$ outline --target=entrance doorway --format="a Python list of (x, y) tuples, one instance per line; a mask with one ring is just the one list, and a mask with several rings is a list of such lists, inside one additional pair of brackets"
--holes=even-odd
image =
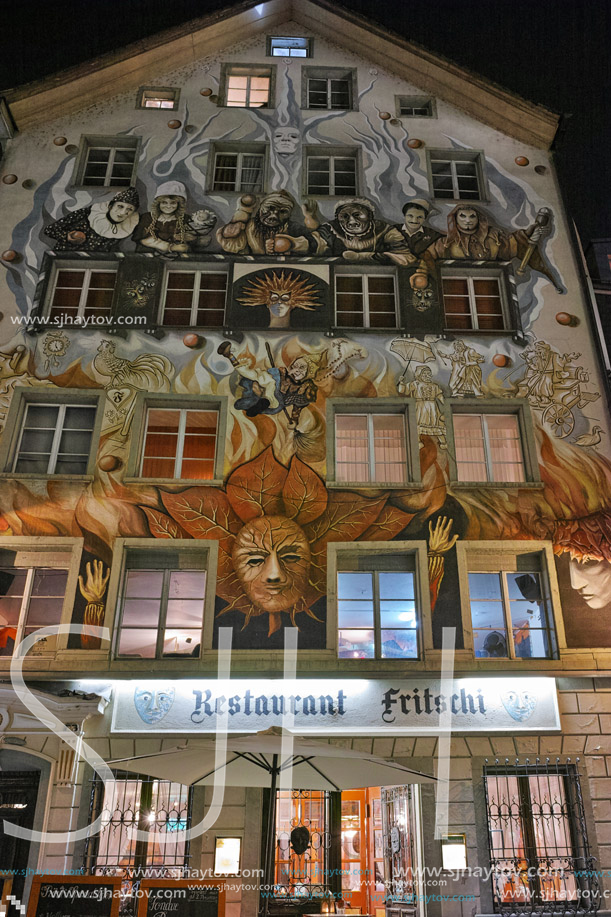
[[(33, 828), (40, 777), (40, 771), (2, 771), (0, 778), (0, 826), (5, 822), (27, 829)], [(0, 865), (10, 875), (3, 882), (0, 878), (0, 887), (3, 897), (10, 893), (22, 901), (30, 851), (30, 841), (10, 835), (0, 827)], [(19, 912), (13, 908), (13, 913)]]
[(371, 787), (366, 789), (341, 792), (341, 850), (342, 894), (347, 908), (354, 908), (356, 913), (373, 915), (377, 917), (385, 917), (385, 875), (384, 838), (382, 816), (381, 791), (379, 787)]

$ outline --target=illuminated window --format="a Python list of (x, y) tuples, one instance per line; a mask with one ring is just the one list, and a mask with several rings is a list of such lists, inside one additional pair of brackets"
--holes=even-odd
[(483, 414), (455, 412), (453, 416), (453, 426), (456, 455), (457, 479), (462, 482), (520, 482), (526, 480), (522, 440), (518, 413), (499, 413)]
[[(65, 560), (66, 568), (59, 566), (14, 566), (15, 553), (2, 550), (0, 554), (0, 657), (12, 656), (15, 647), (26, 637), (43, 627), (60, 624), (61, 620), (67, 581), (69, 557)], [(54, 649), (56, 636), (45, 638), (34, 646), (35, 653)]]
[(466, 271), (442, 268), (442, 286), (446, 328), (453, 330), (473, 330), (486, 331), (503, 330), (507, 327), (504, 283), (502, 272)]
[(269, 107), (273, 104), (272, 100), (273, 90), (273, 69), (269, 67), (260, 67), (245, 65), (224, 65), (219, 93), (219, 103), (227, 107), (239, 107), (246, 108)]
[(206, 553), (203, 558), (190, 554), (182, 556), (175, 552), (164, 554), (136, 550), (128, 553), (121, 597), (121, 622), (118, 634), (117, 653), (118, 657), (147, 658), (152, 659), (200, 656), (206, 588)]
[(418, 623), (414, 556), (402, 554), (376, 555), (368, 553), (354, 554), (340, 554), (338, 558), (337, 587), (338, 622), (338, 658), (418, 658)]
[(403, 413), (384, 414), (380, 413), (335, 413), (335, 481), (357, 483), (388, 482), (401, 483), (408, 481), (406, 417)]
[(507, 569), (491, 571), (487, 563), (482, 571), (476, 556), (470, 556), (468, 580), (475, 656), (481, 658), (555, 658), (555, 640), (548, 584), (542, 568), (541, 554), (519, 554), (512, 563), (507, 556), (503, 566)]
[(268, 38), (268, 55), (275, 57), (296, 57), (305, 58), (311, 56), (311, 39), (302, 37), (274, 37)]
[(219, 411), (209, 410), (175, 409), (163, 407), (149, 407), (147, 411), (140, 476), (144, 478), (187, 479), (208, 480), (214, 477)]
[(179, 89), (171, 88), (153, 88), (144, 88), (140, 90), (137, 107), (139, 108), (156, 109), (175, 110), (178, 106)]

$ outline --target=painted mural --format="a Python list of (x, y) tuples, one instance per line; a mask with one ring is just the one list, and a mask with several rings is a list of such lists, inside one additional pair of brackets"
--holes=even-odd
[[(611, 606), (603, 597), (611, 581), (611, 463), (604, 455), (606, 433), (599, 411), (601, 399), (587, 361), (572, 348), (569, 322), (543, 323), (547, 296), (566, 292), (562, 273), (554, 258), (556, 220), (525, 179), (517, 181), (491, 157), (485, 163), (490, 203), (432, 201), (424, 162), (409, 142), (407, 121), (393, 128), (379, 116), (380, 74), (374, 68), (360, 71), (359, 110), (312, 112), (299, 107), (294, 63), (278, 63), (276, 109), (226, 109), (209, 103), (192, 130), (173, 131), (164, 146), (139, 123), (123, 133), (142, 138), (135, 184), (113, 195), (71, 185), (76, 153), (67, 155), (35, 192), (32, 210), (14, 229), (12, 248), (23, 255), (7, 266), (7, 283), (21, 315), (43, 315), (48, 306), (47, 279), (54, 263), (85, 266), (101, 255), (118, 265), (118, 283), (108, 327), (25, 328), (3, 345), (0, 355), (0, 422), (5, 423), (15, 387), (97, 390), (104, 395), (103, 421), (93, 482), (6, 476), (0, 483), (0, 534), (85, 537), (74, 622), (93, 625), (103, 622), (114, 538), (212, 539), (220, 545), (214, 628), (232, 626), (236, 649), (281, 649), (284, 627), (296, 626), (303, 650), (326, 647), (327, 546), (331, 542), (427, 541), (434, 644), (440, 646), (443, 626), (455, 626), (462, 647), (456, 544), (458, 540), (551, 540), (558, 556), (569, 646), (610, 645)], [(228, 405), (228, 425), (221, 445), (223, 485), (126, 477), (138, 393), (212, 396)], [(329, 400), (381, 398), (412, 401), (417, 425), (421, 482), (399, 486), (328, 486)], [(533, 412), (542, 486), (465, 487), (452, 485), (453, 452), (447, 428), (447, 399), (470, 403), (523, 399)], [(474, 264), (512, 268), (511, 335), (484, 323), (485, 334), (443, 322), (441, 264), (461, 269)], [(229, 270), (226, 309), (213, 327), (173, 328), (156, 321), (165, 270)], [(397, 278), (398, 321), (368, 328), (336, 326), (334, 277), (349, 267)], [(338, 201), (303, 194), (303, 144), (359, 146), (367, 195), (347, 194)], [(234, 194), (210, 190), (214, 151), (224, 144), (269, 144), (268, 190)], [(193, 87), (203, 74), (218, 92), (218, 62), (190, 76)], [(97, 648), (100, 643), (86, 632), (69, 644), (73, 648)], [(147, 318), (143, 329), (116, 319)], [(451, 150), (469, 149), (464, 141), (449, 140)], [(197, 116), (185, 109), (185, 125)]]

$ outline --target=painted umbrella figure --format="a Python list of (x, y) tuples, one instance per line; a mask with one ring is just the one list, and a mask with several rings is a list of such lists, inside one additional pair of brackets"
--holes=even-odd
[(411, 363), (427, 363), (437, 360), (431, 345), (416, 338), (397, 338), (390, 345), (390, 350), (406, 361), (407, 364), (399, 382), (405, 381)]
[[(277, 786), (314, 790), (338, 791), (373, 786), (387, 786), (420, 783), (436, 783), (435, 778), (392, 761), (312, 739), (294, 736), (292, 754), (283, 757), (288, 734), (278, 726), (249, 736), (229, 737), (227, 741), (227, 760), (222, 767), (225, 785), (270, 788), (263, 885), (271, 889), (274, 883), (274, 844)], [(156, 753), (113, 760), (109, 764), (127, 771), (180, 782), (190, 786), (210, 786), (220, 779), (214, 760), (215, 741), (197, 739)], [(262, 899), (261, 914), (266, 917), (269, 909), (269, 896)]]

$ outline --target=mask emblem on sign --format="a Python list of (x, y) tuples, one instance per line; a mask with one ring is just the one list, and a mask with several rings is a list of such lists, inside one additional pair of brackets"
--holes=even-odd
[(522, 691), (512, 690), (501, 695), (502, 702), (506, 710), (513, 719), (518, 722), (524, 722), (529, 719), (535, 709), (538, 699), (527, 691)]
[(173, 704), (175, 696), (175, 690), (173, 687), (153, 688), (143, 688), (137, 687), (134, 693), (134, 704), (137, 712), (141, 719), (148, 725), (152, 725), (164, 718), (171, 708)]

